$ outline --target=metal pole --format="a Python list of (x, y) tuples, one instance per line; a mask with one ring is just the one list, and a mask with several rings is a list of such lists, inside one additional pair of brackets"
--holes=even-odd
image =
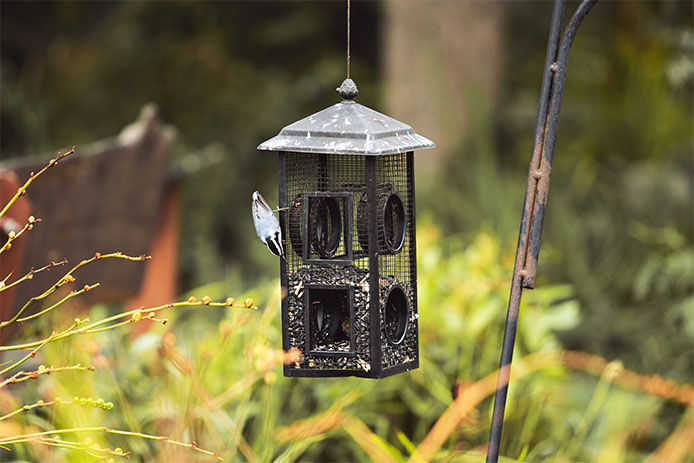
[(585, 0), (581, 3), (568, 24), (559, 43), (565, 0), (555, 0), (551, 23), (541, 90), (535, 133), (520, 227), (502, 348), (497, 386), (490, 430), (486, 463), (494, 463), (498, 461), (507, 394), (521, 298), (523, 288), (534, 288), (536, 271), (553, 157), (559, 116), (566, 74), (569, 52), (579, 26), (587, 14), (598, 0)]

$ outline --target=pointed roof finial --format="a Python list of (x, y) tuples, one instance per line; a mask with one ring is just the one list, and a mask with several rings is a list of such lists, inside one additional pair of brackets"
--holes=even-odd
[(355, 83), (352, 79), (346, 78), (342, 83), (336, 90), (339, 95), (345, 100), (352, 100), (357, 96), (359, 92)]

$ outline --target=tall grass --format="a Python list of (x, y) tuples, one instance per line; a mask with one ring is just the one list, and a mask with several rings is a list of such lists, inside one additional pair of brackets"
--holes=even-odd
[[(298, 379), (281, 377), (281, 365), (297, 353), (280, 351), (280, 286), (275, 280), (260, 284), (249, 293), (258, 303), (260, 311), (173, 313), (170, 324), (156, 326), (136, 339), (119, 330), (57, 344), (45, 352), (47, 362), (64, 361), (99, 366), (86, 380), (75, 371), (33, 383), (33, 391), (47, 398), (68, 393), (96, 397), (112, 397), (117, 406), (107, 414), (106, 424), (122, 423), (133, 432), (158, 435), (212, 449), (227, 461), (276, 462), (376, 461), (380, 462), (481, 461), (485, 450), (499, 349), (512, 263), (512, 249), (504, 249), (492, 235), (481, 231), (467, 244), (458, 236), (442, 237), (439, 228), (425, 220), (418, 225), (421, 367), (416, 371), (381, 380), (349, 378)], [(562, 351), (554, 333), (578, 325), (581, 311), (568, 286), (552, 286), (528, 292), (521, 310), (519, 333), (502, 448), (507, 461), (685, 461), (692, 456), (691, 430), (694, 389), (657, 377), (646, 377), (624, 369), (618, 360), (609, 361), (586, 353)], [(132, 435), (100, 435), (102, 445), (131, 449), (130, 461), (207, 461), (206, 456), (193, 454), (186, 448), (156, 445)], [(44, 415), (26, 413), (21, 420), (49, 420), (61, 427), (82, 427), (93, 421), (101, 410), (56, 408)], [(57, 461), (91, 461), (87, 455), (65, 450), (51, 455)], [(675, 427), (662, 418), (664, 409), (675, 410), (681, 420)], [(211, 296), (232, 289), (218, 283), (204, 288)], [(93, 307), (92, 316), (100, 316), (107, 307)]]

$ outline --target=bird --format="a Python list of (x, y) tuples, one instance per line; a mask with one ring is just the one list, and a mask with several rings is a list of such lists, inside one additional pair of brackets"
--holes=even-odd
[(252, 196), (252, 211), (254, 223), (257, 235), (261, 242), (265, 244), (272, 253), (284, 259), (284, 250), (281, 241), (281, 235), (279, 222), (271, 208), (259, 192), (255, 191)]

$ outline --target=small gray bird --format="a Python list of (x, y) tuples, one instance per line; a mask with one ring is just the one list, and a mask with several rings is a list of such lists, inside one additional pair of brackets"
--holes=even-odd
[(280, 224), (273, 211), (259, 192), (255, 191), (252, 196), (252, 209), (254, 224), (258, 238), (266, 245), (273, 254), (284, 258), (284, 252), (281, 241)]

